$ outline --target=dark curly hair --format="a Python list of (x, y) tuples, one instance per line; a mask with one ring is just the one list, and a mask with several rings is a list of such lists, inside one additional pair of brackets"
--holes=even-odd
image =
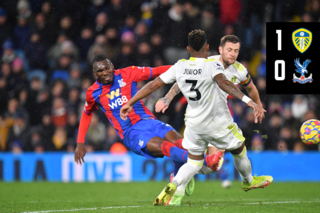
[(194, 50), (198, 52), (207, 42), (207, 39), (206, 34), (203, 30), (198, 29), (191, 31), (188, 35), (188, 43), (190, 47)]

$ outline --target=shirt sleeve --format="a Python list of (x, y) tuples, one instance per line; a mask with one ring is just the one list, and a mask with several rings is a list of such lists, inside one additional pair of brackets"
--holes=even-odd
[(160, 75), (168, 70), (171, 66), (172, 65), (167, 65), (169, 66), (150, 67), (143, 67), (133, 66), (123, 69), (129, 76), (130, 79), (137, 82), (145, 80), (149, 80), (149, 79), (158, 77)]
[(95, 101), (92, 95), (92, 90), (89, 88), (86, 93), (86, 101), (84, 107), (84, 113), (85, 113), (89, 115), (93, 112), (97, 110), (99, 108), (96, 105)]
[(177, 66), (177, 62), (176, 64), (170, 67), (167, 71), (160, 75), (161, 80), (165, 83), (168, 84), (172, 83), (176, 81), (176, 71), (178, 64)]
[(220, 63), (216, 62), (211, 62), (210, 66), (213, 68), (211, 68), (212, 70), (211, 75), (211, 79), (213, 79), (217, 74), (224, 73), (224, 69), (223, 67)]
[(247, 70), (246, 68), (244, 71), (243, 70), (240, 76), (240, 83), (244, 86), (245, 86), (249, 85), (252, 80), (251, 76), (250, 75)]

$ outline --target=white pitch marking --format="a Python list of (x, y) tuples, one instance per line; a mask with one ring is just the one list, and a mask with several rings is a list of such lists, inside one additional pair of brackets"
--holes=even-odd
[[(50, 210), (26, 212), (20, 212), (23, 213), (44, 213), (55, 212), (74, 211), (82, 211), (91, 210), (110, 209), (124, 208), (128, 208), (147, 207), (145, 206), (112, 206), (110, 207), (105, 207), (87, 208), (74, 209), (58, 210)], [(296, 203), (312, 203), (316, 202), (316, 203), (320, 202), (320, 200), (316, 199), (317, 200), (309, 201), (284, 201), (266, 202), (266, 201), (247, 203), (237, 203), (235, 204), (246, 205), (254, 205), (277, 204)], [(213, 205), (229, 205), (229, 203), (214, 203)], [(208, 206), (213, 204), (211, 203), (208, 203), (204, 205)], [(181, 206), (189, 206), (188, 204), (184, 204)]]
[(51, 210), (39, 211), (35, 211), (29, 212), (31, 211), (25, 212), (20, 212), (23, 213), (42, 213), (57, 212), (74, 211), (84, 211), (93, 210), (108, 209), (125, 208), (133, 208), (142, 207), (140, 206), (115, 206), (113, 207), (104, 207), (88, 208), (73, 209), (59, 210)]

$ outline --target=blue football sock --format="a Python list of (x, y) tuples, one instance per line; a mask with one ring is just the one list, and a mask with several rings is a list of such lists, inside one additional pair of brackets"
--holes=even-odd
[[(188, 151), (181, 149), (175, 146), (172, 146), (170, 149), (170, 158), (175, 162), (186, 163), (188, 158)], [(204, 160), (204, 164), (202, 165), (207, 166), (206, 160)], [(206, 158), (206, 156), (203, 157)]]
[(174, 165), (174, 169), (173, 170), (175, 176), (178, 172), (180, 168), (184, 163), (173, 161)]

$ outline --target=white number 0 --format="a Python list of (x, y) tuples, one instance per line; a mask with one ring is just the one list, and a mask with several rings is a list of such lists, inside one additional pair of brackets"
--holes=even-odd
[[(285, 61), (283, 60), (276, 60), (275, 63), (275, 79), (278, 81), (283, 81), (285, 78)], [(279, 63), (281, 66), (281, 77), (279, 76), (279, 72), (278, 67)]]

